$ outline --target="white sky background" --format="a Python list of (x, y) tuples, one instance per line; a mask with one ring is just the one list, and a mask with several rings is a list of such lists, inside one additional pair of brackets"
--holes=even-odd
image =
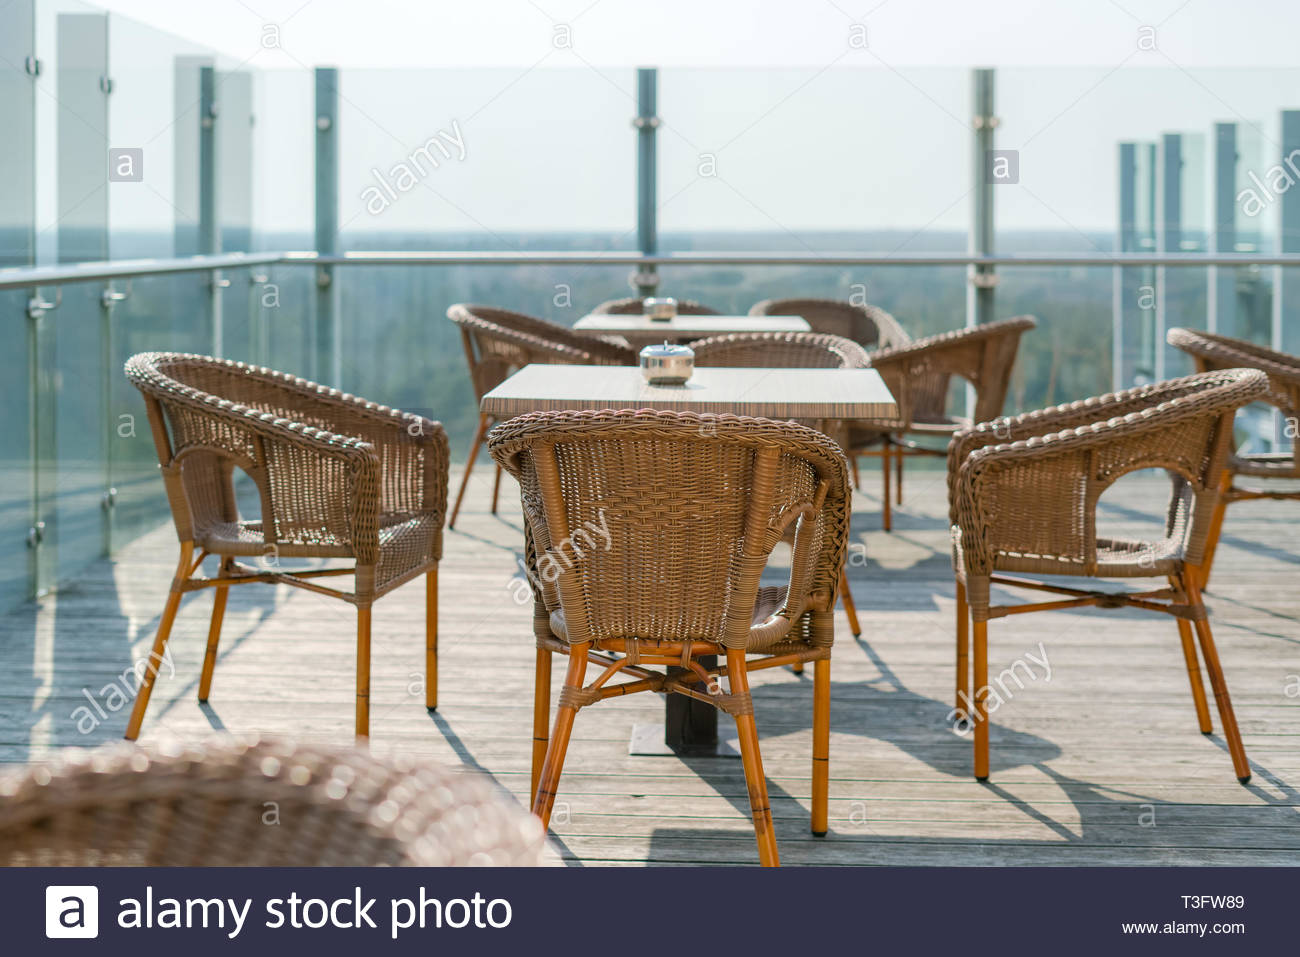
[[(1021, 186), (998, 187), (998, 228), (1114, 229), (1116, 145), (1122, 139), (1152, 140), (1166, 130), (1208, 133), (1214, 121), (1237, 121), (1255, 128), (1264, 166), (1277, 151), (1277, 110), (1300, 107), (1300, 4), (1286, 0), (754, 0), (349, 0), (102, 0), (103, 7), (212, 49), (263, 75), (257, 109), (256, 220), (261, 229), (309, 228), (311, 221), (311, 65), (342, 67), (341, 217), (345, 230), (412, 229), (499, 232), (542, 230), (629, 230), (634, 219), (634, 66), (660, 66), (660, 230), (784, 229), (797, 250), (801, 230), (919, 230), (908, 249), (923, 250), (926, 229), (964, 230), (970, 215), (969, 67), (998, 67), (998, 147), (1021, 149)], [(375, 168), (386, 170), (455, 120), (464, 134), (467, 158), (448, 161), (377, 217), (365, 212), (362, 196)], [(143, 81), (115, 92), (113, 131), (143, 127), (139, 116), (170, 110)], [(126, 73), (147, 32), (118, 30), (114, 73)], [(716, 155), (717, 177), (697, 176), (702, 152)], [(280, 50), (261, 45), (268, 23), (279, 29)], [(571, 30), (572, 48), (556, 48), (552, 39), (563, 26)], [(1143, 26), (1154, 27), (1155, 50), (1138, 47)], [(865, 27), (866, 49), (850, 43)]]

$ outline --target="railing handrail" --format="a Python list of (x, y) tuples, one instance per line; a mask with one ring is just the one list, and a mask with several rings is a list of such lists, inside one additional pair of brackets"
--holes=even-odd
[(733, 252), (685, 252), (645, 255), (632, 251), (545, 251), (513, 252), (435, 250), (427, 251), (356, 251), (327, 256), (310, 251), (287, 251), (108, 261), (0, 269), (0, 291), (83, 282), (276, 265), (352, 266), (469, 265), (553, 265), (661, 267), (692, 266), (925, 266), (1015, 268), (1020, 267), (1179, 267), (1300, 266), (1300, 254), (1212, 253), (1125, 253), (996, 255), (868, 253), (812, 254)]
[(235, 253), (174, 258), (162, 258), (87, 262), (31, 267), (0, 268), (0, 290), (30, 288), (81, 282), (131, 278), (146, 276), (232, 269), (264, 265), (273, 265), (287, 260), (284, 252)]

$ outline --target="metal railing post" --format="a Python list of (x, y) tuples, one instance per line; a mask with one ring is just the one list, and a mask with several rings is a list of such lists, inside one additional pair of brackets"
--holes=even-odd
[[(1213, 251), (1218, 253), (1233, 252), (1236, 247), (1236, 196), (1235, 183), (1237, 160), (1237, 124), (1230, 122), (1214, 123), (1212, 166), (1213, 188)], [(1208, 269), (1207, 298), (1207, 327), (1209, 331), (1232, 336), (1236, 334), (1236, 272), (1215, 266)]]
[[(217, 119), (215, 68), (211, 66), (201, 66), (199, 72), (198, 191), (198, 251), (200, 255), (214, 255), (220, 252), (221, 243), (218, 212)], [(222, 317), (222, 290), (227, 283), (218, 269), (209, 273), (205, 301), (207, 324), (211, 333), (213, 355), (220, 356), (224, 353), (224, 331)]]
[[(338, 72), (336, 68), (320, 67), (315, 70), (315, 249), (319, 254), (332, 255), (337, 252), (338, 224)], [(343, 388), (338, 301), (333, 265), (320, 265), (316, 272), (315, 319), (315, 340), (312, 351), (315, 379)]]
[[(983, 68), (973, 70), (974, 142), (973, 170), (974, 176), (974, 199), (970, 246), (972, 255), (991, 256), (995, 247), (993, 182), (991, 160), (995, 142), (994, 131), (999, 122), (995, 114), (995, 70)], [(992, 265), (975, 265), (969, 275), (968, 312), (967, 325), (977, 325), (994, 320), (996, 275)]]
[[(637, 70), (638, 88), (638, 113), (634, 123), (637, 133), (637, 220), (638, 250), (645, 255), (654, 255), (657, 251), (657, 163), (656, 132), (660, 122), (657, 112), (657, 68), (641, 68)], [(655, 266), (642, 266), (633, 278), (638, 297), (652, 296), (659, 282)]]

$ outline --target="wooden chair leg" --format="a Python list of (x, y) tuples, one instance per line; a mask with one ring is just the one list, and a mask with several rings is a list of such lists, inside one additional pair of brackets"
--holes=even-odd
[(974, 713), (971, 717), (974, 729), (974, 774), (977, 780), (984, 781), (989, 778), (989, 730), (987, 708), (988, 685), (987, 680), (987, 620), (975, 620), (973, 624), (974, 640)]
[(1231, 471), (1225, 470), (1220, 475), (1218, 491), (1220, 496), (1211, 517), (1202, 565), (1203, 573), (1200, 585), (1202, 589), (1208, 588), (1209, 580), (1226, 513), (1227, 502), (1224, 497), (1232, 486), (1233, 477)]
[(798, 661), (791, 665), (791, 672), (795, 674), (801, 674), (805, 673), (805, 663), (802, 661)]
[(533, 738), (530, 790), (530, 800), (535, 803), (549, 740), (549, 720), (551, 677), (553, 652), (539, 647), (537, 651), (535, 679)]
[[(760, 862), (764, 866), (779, 866), (779, 857), (754, 716), (752, 712), (735, 716), (743, 765), (751, 806)], [(727, 672), (731, 695), (748, 695), (749, 689), (744, 650), (727, 649)]]
[(190, 574), (191, 560), (194, 546), (192, 542), (183, 542), (181, 546), (180, 556), (177, 568), (159, 625), (148, 663), (142, 676), (134, 706), (124, 736), (126, 740), (137, 740), (151, 694), (183, 593), (180, 588)]
[(901, 446), (897, 451), (895, 457), (896, 489), (895, 503), (900, 506), (903, 504), (903, 494), (904, 454), (904, 450)]
[(1250, 779), (1251, 773), (1209, 623), (1205, 613), (1199, 585), (1205, 570), (1198, 566), (1186, 566), (1182, 576), (1182, 582), (1190, 604), (1198, 613), (1194, 623), (1219, 713), (1220, 720), (1238, 780), (1245, 785)]
[[(1200, 731), (1204, 734), (1211, 734), (1213, 730), (1197, 652), (1195, 645), (1191, 623), (1185, 619), (1176, 619)], [(1170, 584), (1177, 590), (1182, 591), (1179, 581), (1176, 577), (1170, 577)]]
[(816, 836), (825, 836), (828, 830), (829, 750), (830, 722), (830, 659), (819, 659), (814, 664), (814, 697), (812, 743), (812, 790), (811, 831)]
[(215, 590), (214, 603), (206, 650), (197, 695), (199, 703), (208, 701), (218, 650), (220, 635), (230, 586), (217, 586)]
[(502, 474), (502, 469), (500, 465), (496, 465), (491, 504), (491, 514), (495, 515), (497, 513), (499, 492)]
[(891, 462), (893, 451), (887, 438), (882, 444), (881, 455), (882, 490), (882, 519), (883, 529), (887, 532), (892, 531), (892, 516), (890, 482)]
[(972, 717), (967, 713), (969, 709), (969, 678), (970, 670), (969, 647), (969, 634), (970, 618), (965, 585), (959, 580), (956, 584), (956, 661), (955, 710), (966, 715), (968, 724)]
[(488, 430), (489, 418), (486, 414), (481, 414), (460, 486), (448, 523), (448, 528), (453, 528), (459, 512), (467, 487), (471, 472)]
[[(533, 813), (541, 819), (544, 827), (548, 828), (577, 708), (565, 703), (563, 697), (557, 711), (554, 728), (546, 752), (538, 787), (535, 793)], [(568, 669), (565, 680), (565, 687), (581, 688), (584, 683), (590, 643), (580, 643), (570, 648)]]
[(845, 612), (851, 631), (855, 638), (861, 636), (861, 629), (856, 612), (856, 608), (850, 587), (846, 572), (842, 571), (840, 592)]
[(437, 709), (438, 671), (438, 570), (436, 564), (426, 575), (426, 708), (431, 711)]
[(850, 460), (852, 471), (854, 488), (861, 491), (861, 484), (858, 457), (855, 455), (850, 455)]
[(364, 742), (369, 735), (370, 659), (371, 619), (371, 607), (358, 607), (357, 617), (356, 705), (355, 710), (355, 733), (358, 740)]

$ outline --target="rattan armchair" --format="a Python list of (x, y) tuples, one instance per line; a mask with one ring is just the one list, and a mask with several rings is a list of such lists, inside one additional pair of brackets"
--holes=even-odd
[[(896, 502), (902, 504), (904, 458), (913, 455), (945, 456), (944, 449), (930, 448), (906, 437), (949, 437), (970, 424), (992, 421), (1002, 414), (1021, 335), (1037, 325), (1035, 318), (1022, 316), (915, 340), (907, 345), (878, 350), (871, 355), (871, 366), (879, 372), (898, 404), (899, 420), (884, 448), (883, 471), (888, 474), (891, 457), (895, 466)], [(972, 385), (976, 398), (971, 420), (947, 413), (950, 380), (955, 376)], [(859, 452), (879, 441), (879, 424), (870, 424), (850, 431), (849, 456), (854, 459)], [(890, 498), (886, 493), (883, 510), (883, 524), (886, 531), (892, 530)]]
[[(753, 669), (815, 661), (811, 831), (822, 835), (828, 828), (828, 753), (832, 611), (843, 568), (850, 512), (847, 466), (841, 451), (828, 437), (797, 424), (740, 416), (644, 411), (532, 413), (497, 426), (488, 439), (493, 458), (520, 481), (537, 645), (533, 770), (534, 812), (548, 824), (576, 712), (606, 698), (641, 691), (681, 694), (713, 704), (736, 720), (761, 864), (777, 865), (778, 856), (747, 675)], [(760, 585), (767, 557), (793, 527), (794, 545), (788, 582), (778, 587)], [(551, 663), (555, 652), (570, 657), (553, 729), (548, 729)], [(725, 654), (725, 667), (705, 668), (698, 658)], [(685, 676), (652, 670), (659, 665), (685, 668)], [(590, 684), (585, 675), (593, 662), (602, 670)]]
[[(600, 303), (592, 310), (592, 314), (641, 315), (644, 311), (644, 299), (640, 297), (612, 299)], [(677, 299), (677, 315), (717, 315), (719, 311), (695, 301), (687, 299)]]
[[(987, 624), (990, 619), (1021, 613), (1088, 606), (1137, 608), (1169, 614), (1177, 621), (1200, 730), (1208, 735), (1212, 728), (1192, 631), (1196, 631), (1236, 775), (1244, 784), (1251, 775), (1199, 587), (1210, 524), (1219, 497), (1218, 482), (1230, 449), (1234, 411), (1266, 394), (1267, 380), (1261, 371), (1237, 369), (1182, 378), (980, 425), (956, 434), (950, 444), (948, 474), (956, 576), (957, 698), (954, 714), (964, 726), (974, 725), (974, 775), (982, 781), (989, 775)], [(1167, 470), (1173, 482), (1164, 537), (1150, 541), (1124, 540), (1097, 535), (1096, 510), (1101, 493), (1125, 474), (1150, 467)], [(1164, 579), (1168, 586), (1136, 591), (1104, 591), (1065, 587), (1040, 576)], [(1027, 604), (991, 605), (991, 585), (1044, 591), (1066, 597)], [(973, 696), (970, 692), (969, 630), (973, 627)]]
[(1232, 451), (1220, 480), (1220, 498), (1213, 517), (1206, 549), (1202, 587), (1207, 586), (1227, 507), (1232, 502), (1263, 499), (1300, 501), (1300, 490), (1263, 486), (1243, 486), (1236, 484), (1239, 476), (1249, 480), (1300, 479), (1300, 357), (1276, 351), (1248, 342), (1214, 334), (1174, 328), (1167, 333), (1168, 343), (1192, 355), (1198, 371), (1203, 372), (1238, 367), (1259, 369), (1268, 375), (1269, 391), (1261, 400), (1277, 408), (1287, 423), (1286, 435), (1291, 441), (1291, 449), (1275, 453), (1238, 454)]
[(889, 312), (869, 304), (858, 305), (847, 301), (813, 298), (788, 298), (762, 300), (750, 307), (749, 314), (756, 316), (799, 316), (807, 321), (812, 332), (840, 336), (850, 339), (867, 349), (890, 348), (909, 344), (911, 338)]
[(484, 776), (405, 757), (379, 760), (360, 748), (327, 748), (274, 739), (224, 737), (189, 744), (167, 741), (152, 749), (117, 743), (89, 751), (67, 750), (51, 765), (20, 767), (0, 772), (0, 866), (526, 866), (540, 864), (546, 836), (536, 821)]
[(812, 333), (754, 332), (713, 336), (690, 343), (697, 366), (764, 368), (865, 368), (869, 363), (868, 353), (855, 342), (841, 336)]
[[(531, 363), (572, 364), (634, 365), (638, 362), (637, 354), (625, 344), (600, 337), (582, 334), (557, 323), (504, 309), (474, 304), (455, 304), (448, 309), (448, 318), (459, 326), (476, 403), (480, 404), (484, 395), (522, 367)], [(496, 423), (492, 417), (481, 413), (472, 445), (448, 524), (449, 529), (454, 527), (473, 467), (488, 431)], [(501, 469), (496, 467), (491, 503), (491, 514), (497, 513)]]
[[(448, 442), (441, 424), (269, 369), (198, 355), (142, 352), (126, 362), (126, 375), (143, 395), (180, 546), (179, 562), (126, 733), (128, 740), (137, 738), (182, 595), (205, 588), (217, 589), (198, 694), (200, 702), (208, 699), (229, 587), (257, 582), (288, 584), (352, 603), (357, 609), (356, 735), (368, 736), (371, 608), (376, 599), (419, 575), (426, 578), (426, 706), (437, 704), (437, 570), (441, 555), (448, 480)], [(255, 483), (262, 513), (259, 520), (240, 519), (233, 484), (234, 469), (242, 469)], [(290, 571), (280, 562), (299, 558), (351, 560), (347, 566)], [(355, 578), (351, 593), (317, 583), (319, 578), (342, 575)], [(205, 556), (220, 559), (216, 577), (198, 575)]]
[[(851, 339), (832, 334), (759, 332), (721, 335), (696, 341), (692, 346), (697, 366), (764, 368), (865, 368), (869, 363), (868, 353)], [(860, 636), (861, 629), (849, 583), (846, 575), (841, 581), (841, 595), (847, 619), (854, 636)], [(841, 422), (803, 421), (802, 424), (826, 434), (844, 448), (847, 426)], [(802, 672), (802, 664), (795, 666), (795, 672)]]

